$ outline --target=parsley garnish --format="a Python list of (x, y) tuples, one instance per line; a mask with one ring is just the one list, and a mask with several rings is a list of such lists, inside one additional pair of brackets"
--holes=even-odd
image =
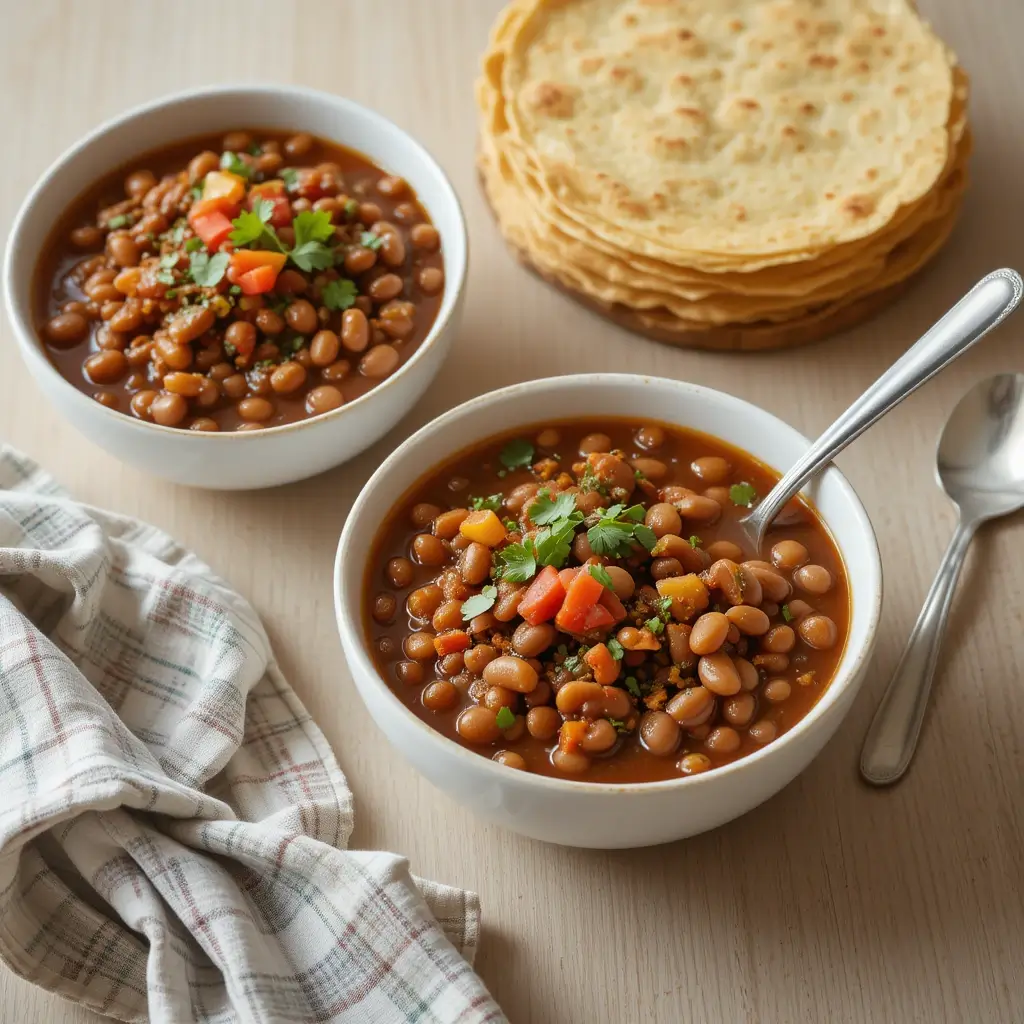
[(222, 154), (220, 165), (221, 169), (248, 180), (252, 174), (252, 170), (249, 165), (237, 154), (233, 152), (227, 151)]
[(166, 290), (165, 294), (165, 298), (172, 299), (177, 296), (177, 289), (171, 288)]
[(629, 693), (639, 699), (642, 695), (639, 685), (635, 677), (629, 676), (624, 680), (624, 684)]
[(339, 279), (329, 282), (323, 289), (321, 295), (324, 305), (333, 310), (344, 310), (353, 306), (358, 295), (358, 289), (353, 281), (346, 279)]
[(170, 241), (176, 245), (180, 245), (184, 239), (185, 221), (179, 220), (174, 226), (168, 234)]
[(547, 490), (543, 489), (538, 493), (537, 500), (528, 509), (528, 513), (532, 522), (540, 527), (568, 517), (575, 511), (576, 507), (575, 495), (571, 493), (558, 494), (554, 500), (551, 499)]
[(588, 574), (608, 589), (615, 589), (610, 575), (605, 567), (599, 564), (592, 564), (587, 567)]
[(266, 200), (257, 199), (251, 211), (243, 211), (232, 222), (234, 229), (228, 238), (235, 247), (256, 244), (258, 248), (272, 249), (279, 252), (287, 252), (269, 223), (273, 212), (273, 204)]
[(611, 725), (615, 728), (617, 732), (623, 733), (628, 732), (628, 730), (623, 720), (609, 718), (608, 720)]
[(155, 278), (159, 283), (166, 284), (175, 284), (175, 278), (172, 272), (168, 269), (162, 269), (156, 273)]
[(670, 617), (673, 600), (671, 597), (664, 597), (657, 600), (656, 604), (658, 608), (659, 614), (662, 619), (666, 620)]
[(624, 653), (624, 649), (619, 641), (613, 637), (606, 642), (606, 645), (613, 659), (617, 661), (622, 659)]
[(607, 496), (607, 489), (600, 479), (593, 471), (588, 462), (583, 474), (579, 480), (580, 489), (585, 492), (592, 491), (599, 493), (603, 496)]
[(344, 209), (345, 215), (349, 218), (353, 218), (358, 212), (359, 208), (359, 204), (355, 199), (350, 199), (345, 204)]
[(109, 229), (117, 229), (123, 227), (129, 223), (129, 216), (122, 214), (113, 217), (108, 220), (107, 225)]
[(524, 582), (529, 579), (535, 574), (537, 566), (535, 554), (531, 540), (527, 539), (522, 543), (509, 545), (497, 552), (495, 567), (493, 574), (496, 578), (504, 579), (510, 582)]
[(191, 253), (195, 252), (203, 248), (204, 244), (200, 238), (196, 237), (193, 237), (184, 242), (184, 247), (186, 252)]
[(258, 142), (253, 141), (247, 148), (247, 152), (253, 156), (258, 156), (262, 154), (262, 149)]
[(516, 532), (519, 528), (519, 524), (513, 519), (509, 518), (504, 520), (503, 524), (508, 532)]
[(781, 608), (781, 613), (783, 618), (786, 623), (790, 622), (794, 617), (790, 609), (788, 604), (784, 604)]
[(497, 598), (497, 588), (491, 584), (483, 587), (481, 593), (473, 596), (466, 600), (462, 606), (462, 614), (463, 620), (468, 622), (477, 616), (486, 612), (494, 605)]
[(642, 523), (645, 512), (644, 507), (638, 504), (627, 508), (621, 504), (617, 504), (606, 510), (598, 510), (598, 522), (588, 530), (587, 537), (592, 549), (596, 554), (619, 558), (629, 557), (634, 552), (633, 539), (637, 540), (650, 551), (658, 541), (652, 531)]
[(542, 565), (552, 565), (559, 569), (563, 566), (569, 555), (576, 528), (583, 522), (582, 513), (575, 512), (566, 518), (558, 520), (550, 526), (540, 531), (533, 539), (533, 545), (537, 562)]
[(664, 623), (660, 617), (656, 617), (647, 620), (644, 624), (646, 628), (656, 635), (661, 633), (664, 629)]
[(567, 657), (563, 663), (563, 667), (574, 674), (580, 670), (583, 666), (583, 659), (590, 647), (581, 646), (574, 655)]
[(193, 201), (198, 201), (202, 198), (203, 191), (202, 182), (190, 188), (189, 195), (192, 197)]
[(236, 296), (242, 294), (242, 288), (238, 285), (231, 285), (229, 288), (229, 294)]
[(634, 472), (634, 476), (635, 480), (639, 482), (646, 481), (647, 479), (644, 473), (641, 470), (637, 469)]
[(304, 210), (295, 217), (292, 224), (295, 234), (295, 245), (289, 254), (292, 261), (304, 271), (311, 272), (315, 269), (322, 270), (331, 267), (334, 261), (333, 252), (324, 243), (334, 238), (334, 229), (330, 214), (323, 210)]
[(373, 232), (365, 231), (361, 233), (360, 240), (361, 245), (374, 251), (379, 250), (383, 243), (383, 238)]
[(205, 252), (193, 252), (190, 256), (190, 263), (189, 272), (194, 282), (202, 287), (214, 287), (220, 282), (226, 272), (229, 261), (228, 253), (218, 253), (211, 255)]
[(750, 508), (758, 496), (756, 491), (750, 483), (746, 482), (734, 484), (729, 488), (729, 493), (730, 499), (735, 505)]
[(508, 707), (504, 706), (498, 710), (496, 717), (496, 723), (500, 730), (506, 730), (512, 727), (515, 723), (515, 715)]
[(534, 456), (534, 448), (529, 442), (523, 439), (514, 439), (505, 445), (499, 455), (500, 462), (508, 469), (512, 470), (530, 466)]
[(299, 174), (297, 170), (293, 168), (284, 168), (279, 171), (278, 175), (285, 184), (287, 190), (290, 192), (297, 191), (299, 184)]
[(689, 539), (690, 546), (695, 549), (700, 547), (702, 545), (702, 541), (700, 537), (696, 535), (691, 535)]
[(503, 495), (499, 494), (493, 494), (486, 497), (470, 497), (471, 509), (475, 511), (486, 510), (497, 512), (501, 507), (504, 500)]

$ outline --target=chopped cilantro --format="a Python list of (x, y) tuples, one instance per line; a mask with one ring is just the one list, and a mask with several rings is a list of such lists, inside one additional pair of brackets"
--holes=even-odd
[(268, 222), (273, 214), (273, 204), (266, 200), (260, 199), (254, 203), (252, 211), (243, 211), (232, 222), (234, 229), (228, 238), (235, 247), (255, 244), (258, 248), (269, 249), (280, 252), (287, 251)]
[(794, 617), (790, 609), (788, 604), (784, 604), (781, 608), (781, 613), (784, 620), (787, 623), (793, 620)]
[(576, 527), (583, 522), (582, 513), (574, 512), (569, 517), (558, 520), (550, 526), (543, 529), (532, 539), (537, 562), (542, 565), (552, 565), (559, 569), (563, 566), (569, 555)]
[(184, 238), (184, 233), (186, 226), (184, 220), (179, 220), (170, 231), (168, 234), (170, 241), (175, 245), (180, 245)]
[(222, 154), (220, 165), (221, 169), (248, 180), (252, 173), (252, 169), (248, 163), (241, 159), (239, 155), (233, 152), (227, 151)]
[(184, 242), (184, 247), (186, 252), (191, 253), (195, 252), (203, 248), (204, 244), (200, 238), (196, 237), (193, 237)]
[(189, 194), (194, 201), (199, 201), (201, 198), (204, 190), (201, 183), (194, 186), (189, 190)]
[(624, 682), (625, 688), (635, 697), (639, 699), (642, 695), (638, 682), (634, 676), (627, 676)]
[(155, 276), (156, 281), (163, 284), (175, 284), (175, 278), (173, 274), (170, 270), (164, 269), (157, 272)]
[(613, 637), (607, 641), (606, 645), (613, 659), (617, 661), (622, 659), (624, 653), (624, 649), (619, 641)]
[(563, 664), (564, 668), (574, 674), (582, 668), (584, 663), (583, 659), (590, 647), (581, 646), (574, 655), (567, 657)]
[(504, 500), (503, 495), (499, 494), (493, 494), (486, 497), (470, 497), (471, 509), (475, 511), (486, 510), (497, 512), (501, 507)]
[(597, 492), (603, 496), (607, 496), (607, 489), (601, 480), (593, 472), (591, 467), (588, 462), (583, 473), (579, 480), (579, 485), (582, 492)]
[(534, 455), (534, 448), (527, 440), (517, 438), (507, 443), (500, 453), (499, 458), (502, 464), (509, 470), (531, 466)]
[(537, 563), (534, 549), (531, 540), (527, 540), (522, 543), (509, 545), (497, 552), (494, 574), (497, 578), (504, 579), (510, 582), (524, 582), (532, 577), (536, 573)]
[(205, 252), (193, 252), (190, 256), (189, 274), (194, 282), (202, 287), (214, 287), (220, 282), (227, 270), (229, 259), (228, 253), (218, 253), (211, 255)]
[(504, 520), (503, 524), (508, 532), (515, 532), (519, 530), (519, 524), (514, 520), (510, 518)]
[(614, 589), (612, 579), (606, 568), (602, 565), (598, 564), (592, 564), (587, 567), (588, 574), (603, 585), (605, 588)]
[(258, 156), (262, 154), (262, 149), (258, 142), (253, 141), (247, 148), (248, 155)]
[(634, 528), (634, 536), (649, 552), (653, 550), (657, 542), (657, 537), (650, 528), (643, 524), (637, 524)]
[(109, 229), (118, 229), (123, 227), (129, 223), (129, 216), (122, 214), (113, 217), (108, 220), (107, 225)]
[(295, 245), (289, 254), (292, 261), (304, 271), (311, 272), (315, 269), (326, 269), (332, 266), (334, 261), (333, 251), (323, 244), (333, 238), (334, 230), (330, 214), (323, 210), (306, 210), (301, 212), (294, 218), (292, 226), (295, 233)]
[(365, 231), (361, 233), (360, 240), (361, 245), (374, 251), (379, 250), (383, 244), (383, 238), (373, 232)]
[(539, 526), (547, 525), (568, 517), (576, 510), (576, 502), (574, 493), (566, 493), (558, 494), (554, 500), (551, 499), (547, 490), (543, 488), (538, 494), (537, 499), (528, 509), (528, 513), (532, 522)]
[(504, 730), (510, 729), (515, 723), (515, 715), (508, 707), (504, 706), (498, 710), (496, 717), (496, 723), (499, 729)]
[(229, 358), (234, 358), (237, 354), (237, 349), (233, 344), (224, 340), (223, 345), (224, 351)]
[(172, 299), (176, 297), (178, 293), (177, 290), (178, 289), (170, 288), (165, 291), (165, 298)]
[(285, 184), (286, 188), (289, 192), (293, 192), (297, 190), (299, 185), (299, 172), (293, 168), (283, 168), (277, 174)]
[(635, 480), (639, 482), (646, 481), (647, 479), (644, 473), (641, 470), (637, 469), (634, 472), (634, 476)]
[(624, 721), (612, 718), (608, 718), (608, 722), (615, 728), (617, 732), (623, 733), (628, 732), (628, 730)]
[(670, 615), (673, 601), (672, 597), (664, 597), (658, 599), (656, 603), (660, 617), (667, 620)]
[(656, 635), (661, 633), (664, 629), (664, 623), (660, 617), (654, 617), (647, 620), (644, 624), (646, 628)]
[(160, 269), (171, 270), (176, 269), (180, 256), (178, 252), (169, 252), (160, 257), (159, 264)]
[(350, 199), (345, 203), (344, 210), (346, 217), (351, 218), (357, 214), (359, 209), (359, 204), (355, 199)]
[(606, 510), (597, 511), (598, 520), (588, 531), (587, 536), (592, 550), (597, 554), (620, 558), (628, 557), (634, 552), (632, 540), (636, 538), (650, 550), (656, 542), (653, 532), (641, 523), (644, 516), (643, 506), (635, 505), (628, 508), (619, 503)]
[(753, 506), (754, 502), (758, 496), (756, 491), (752, 485), (747, 482), (740, 482), (742, 483), (733, 484), (729, 489), (730, 500), (736, 505), (749, 508)]
[(473, 596), (466, 600), (462, 606), (462, 618), (467, 622), (479, 615), (490, 610), (497, 598), (497, 588), (491, 584), (483, 587), (481, 593)]
[(236, 296), (242, 294), (241, 286), (237, 285), (231, 285), (229, 288), (229, 294)]
[(321, 297), (324, 305), (333, 310), (345, 310), (354, 305), (358, 292), (357, 287), (353, 281), (341, 278), (330, 282), (322, 289)]
[(690, 546), (695, 549), (701, 547), (702, 541), (700, 537), (696, 535), (691, 535), (689, 539)]

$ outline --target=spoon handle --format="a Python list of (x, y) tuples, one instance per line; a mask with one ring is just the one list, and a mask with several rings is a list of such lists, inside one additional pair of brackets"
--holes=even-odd
[(1017, 271), (1000, 268), (982, 279), (844, 412), (820, 437), (797, 463), (791, 468), (745, 520), (748, 533), (760, 540), (770, 524), (790, 499), (820, 470), (870, 426), (989, 332), (1017, 307), (1024, 292), (1024, 283)]
[(860, 772), (865, 781), (877, 786), (889, 785), (899, 780), (908, 768), (916, 748), (937, 663), (947, 618), (965, 556), (978, 525), (976, 521), (961, 521), (941, 562), (934, 581), (896, 669), (869, 728), (862, 750)]

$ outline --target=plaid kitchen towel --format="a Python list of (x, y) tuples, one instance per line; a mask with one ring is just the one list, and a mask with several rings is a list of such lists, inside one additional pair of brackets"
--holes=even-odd
[(136, 521), (75, 503), (29, 460), (0, 446), (0, 956), (19, 976), (121, 1021), (186, 1022), (480, 1023), (505, 1020), (470, 966), (479, 931), (476, 895), (412, 878), (405, 860), (393, 854), (345, 851), (353, 822), (351, 793), (323, 737), (281, 675), (255, 612), (196, 558), (158, 531)]

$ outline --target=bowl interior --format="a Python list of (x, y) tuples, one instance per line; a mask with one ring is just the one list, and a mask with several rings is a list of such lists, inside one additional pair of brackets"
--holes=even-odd
[[(379, 468), (359, 496), (346, 523), (339, 546), (335, 584), (339, 627), (353, 671), (388, 693), (396, 713), (412, 718), (442, 743), (459, 746), (418, 719), (390, 692), (367, 653), (361, 608), (365, 564), (381, 520), (427, 470), (476, 439), (545, 420), (602, 415), (651, 419), (704, 431), (746, 451), (782, 473), (810, 446), (807, 439), (771, 414), (732, 396), (688, 383), (628, 375), (596, 374), (556, 378), (516, 385), (470, 401), (433, 421), (404, 443)], [(713, 778), (768, 757), (791, 736), (814, 725), (857, 674), (872, 643), (881, 604), (881, 569), (873, 529), (857, 496), (840, 472), (833, 466), (805, 490), (831, 532), (847, 568), (852, 600), (850, 632), (837, 673), (817, 704), (799, 724), (766, 748), (705, 776), (664, 782), (631, 784), (629, 790), (685, 784)], [(529, 774), (530, 782), (595, 789), (610, 788), (598, 783), (555, 779)], [(499, 772), (506, 770), (469, 751), (463, 753)]]
[[(236, 86), (183, 93), (128, 112), (102, 125), (60, 157), (43, 176), (18, 213), (8, 244), (4, 272), (7, 304), (26, 358), (59, 378), (36, 338), (32, 285), (35, 267), (56, 220), (81, 193), (104, 175), (149, 151), (197, 136), (242, 127), (306, 131), (359, 151), (381, 167), (409, 181), (442, 236), (446, 282), (442, 304), (431, 333), (396, 373), (396, 377), (419, 358), (453, 312), (464, 282), (467, 259), (465, 226), (458, 200), (442, 169), (421, 145), (384, 117), (344, 98), (312, 90), (274, 86)], [(72, 385), (61, 378), (71, 396), (83, 397)], [(209, 438), (237, 437), (229, 433), (204, 435)], [(142, 427), (165, 430), (153, 424), (139, 422)], [(330, 416), (346, 412), (352, 402)], [(279, 426), (261, 433), (287, 429)], [(375, 388), (361, 398), (373, 397)]]

